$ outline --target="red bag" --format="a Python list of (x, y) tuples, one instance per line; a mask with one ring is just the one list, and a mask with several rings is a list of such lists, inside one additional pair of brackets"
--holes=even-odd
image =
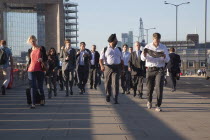
[(7, 89), (11, 89), (13, 84), (14, 77), (13, 76), (13, 69), (11, 69), (10, 76), (10, 81), (8, 85)]

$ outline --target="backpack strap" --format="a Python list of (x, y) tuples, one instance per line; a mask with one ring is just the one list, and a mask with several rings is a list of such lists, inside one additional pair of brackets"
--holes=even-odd
[(106, 52), (108, 47), (105, 47), (104, 50), (104, 55)]

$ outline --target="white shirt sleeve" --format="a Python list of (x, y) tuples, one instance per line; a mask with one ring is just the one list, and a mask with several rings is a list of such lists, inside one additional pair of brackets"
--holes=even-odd
[(165, 49), (164, 52), (166, 56), (164, 60), (166, 64), (167, 63), (170, 61), (169, 53), (167, 47), (165, 45)]
[(100, 54), (100, 59), (103, 60), (105, 59), (105, 56), (104, 49), (103, 49)]

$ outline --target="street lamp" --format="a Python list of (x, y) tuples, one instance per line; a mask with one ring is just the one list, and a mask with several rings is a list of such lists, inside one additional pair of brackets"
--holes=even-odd
[(206, 68), (208, 68), (207, 59), (207, 0), (205, 0), (205, 64)]
[(178, 30), (177, 26), (178, 18), (178, 7), (185, 4), (190, 4), (190, 2), (187, 2), (179, 4), (175, 4), (169, 3), (166, 1), (165, 0), (165, 4), (168, 4), (176, 7), (176, 48), (178, 44), (177, 43), (177, 38)]
[(146, 30), (147, 38), (147, 45), (148, 43), (148, 31), (152, 29), (157, 29), (155, 28), (150, 28), (146, 29), (143, 30)]

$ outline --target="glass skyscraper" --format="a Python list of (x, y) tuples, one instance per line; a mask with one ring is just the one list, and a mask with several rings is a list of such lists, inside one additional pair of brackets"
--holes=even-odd
[(30, 47), (28, 43), (27, 45), (27, 40), (30, 35), (34, 35), (37, 36), (37, 13), (33, 13), (15, 12), (7, 12), (5, 16), (6, 16), (6, 20), (3, 21), (7, 22), (4, 24), (6, 29), (5, 32), (7, 40), (7, 44), (9, 48), (10, 46), (12, 50), (14, 56), (20, 56), (22, 51), (27, 51), (29, 48)]

